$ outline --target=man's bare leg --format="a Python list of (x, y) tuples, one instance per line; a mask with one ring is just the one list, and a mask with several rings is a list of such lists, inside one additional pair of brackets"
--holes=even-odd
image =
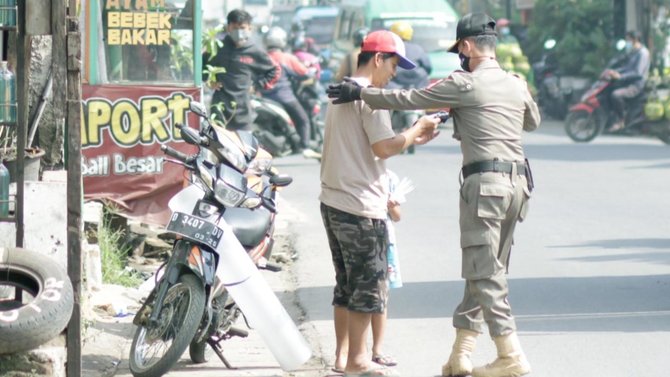
[(372, 314), (371, 319), (372, 334), (373, 342), (372, 351), (372, 355), (383, 355), (382, 345), (384, 338), (387, 319), (387, 314), (385, 310), (383, 313), (376, 313)]
[(369, 370), (371, 362), (367, 352), (367, 330), (370, 325), (372, 315), (369, 313), (364, 313), (352, 311), (348, 311), (348, 322), (349, 350), (345, 371), (348, 373), (357, 373)]
[(334, 319), (336, 339), (336, 358), (334, 368), (337, 370), (343, 371), (347, 364), (347, 358), (349, 350), (349, 339), (348, 332), (349, 312), (346, 307), (334, 306)]

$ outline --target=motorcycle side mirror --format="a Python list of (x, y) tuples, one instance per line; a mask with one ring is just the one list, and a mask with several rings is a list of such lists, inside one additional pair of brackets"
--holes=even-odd
[(549, 50), (553, 49), (556, 45), (556, 40), (554, 39), (548, 39), (544, 44), (544, 48), (545, 50)]
[(202, 117), (207, 118), (207, 110), (204, 104), (195, 101), (191, 101), (190, 104), (190, 110), (195, 113), (199, 116)]
[(620, 39), (616, 42), (616, 46), (615, 44), (617, 50), (620, 51), (624, 50), (624, 49), (626, 45), (626, 41), (624, 39)]

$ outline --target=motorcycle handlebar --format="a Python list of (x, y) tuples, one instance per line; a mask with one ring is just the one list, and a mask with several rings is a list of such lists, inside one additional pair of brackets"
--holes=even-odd
[(181, 162), (185, 164), (190, 164), (193, 160), (193, 156), (189, 156), (167, 145), (163, 144), (162, 146), (161, 144), (161, 150), (167, 155), (176, 159)]

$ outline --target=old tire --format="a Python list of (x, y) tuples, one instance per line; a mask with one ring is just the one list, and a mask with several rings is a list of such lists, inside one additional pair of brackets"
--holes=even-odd
[(570, 112), (565, 120), (565, 130), (567, 135), (575, 142), (590, 142), (602, 132), (603, 126), (598, 120), (596, 112), (590, 113), (584, 110), (580, 110), (578, 111)]
[[(48, 256), (37, 252), (18, 248), (0, 248), (0, 355), (19, 352), (33, 349), (55, 337), (63, 331), (69, 322), (73, 308), (73, 288), (65, 270)], [(23, 295), (21, 299), (16, 299), (19, 292)]]

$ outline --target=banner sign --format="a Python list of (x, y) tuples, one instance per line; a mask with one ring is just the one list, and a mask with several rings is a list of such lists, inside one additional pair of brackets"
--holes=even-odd
[(107, 43), (110, 45), (169, 45), (170, 41), (172, 25), (172, 14), (160, 11), (165, 9), (165, 0), (106, 0), (105, 4), (107, 23)]
[(85, 200), (101, 200), (115, 203), (122, 214), (148, 223), (165, 224), (171, 215), (166, 203), (183, 186), (187, 176), (184, 167), (166, 161), (166, 156), (160, 149), (161, 144), (167, 144), (180, 151), (189, 154), (195, 153), (196, 147), (186, 144), (175, 124), (183, 124), (198, 129), (198, 116), (189, 112), (190, 102), (199, 100), (200, 92), (199, 88), (190, 88), (126, 86), (114, 85), (95, 86), (83, 85), (83, 107), (81, 125), (82, 171)]

